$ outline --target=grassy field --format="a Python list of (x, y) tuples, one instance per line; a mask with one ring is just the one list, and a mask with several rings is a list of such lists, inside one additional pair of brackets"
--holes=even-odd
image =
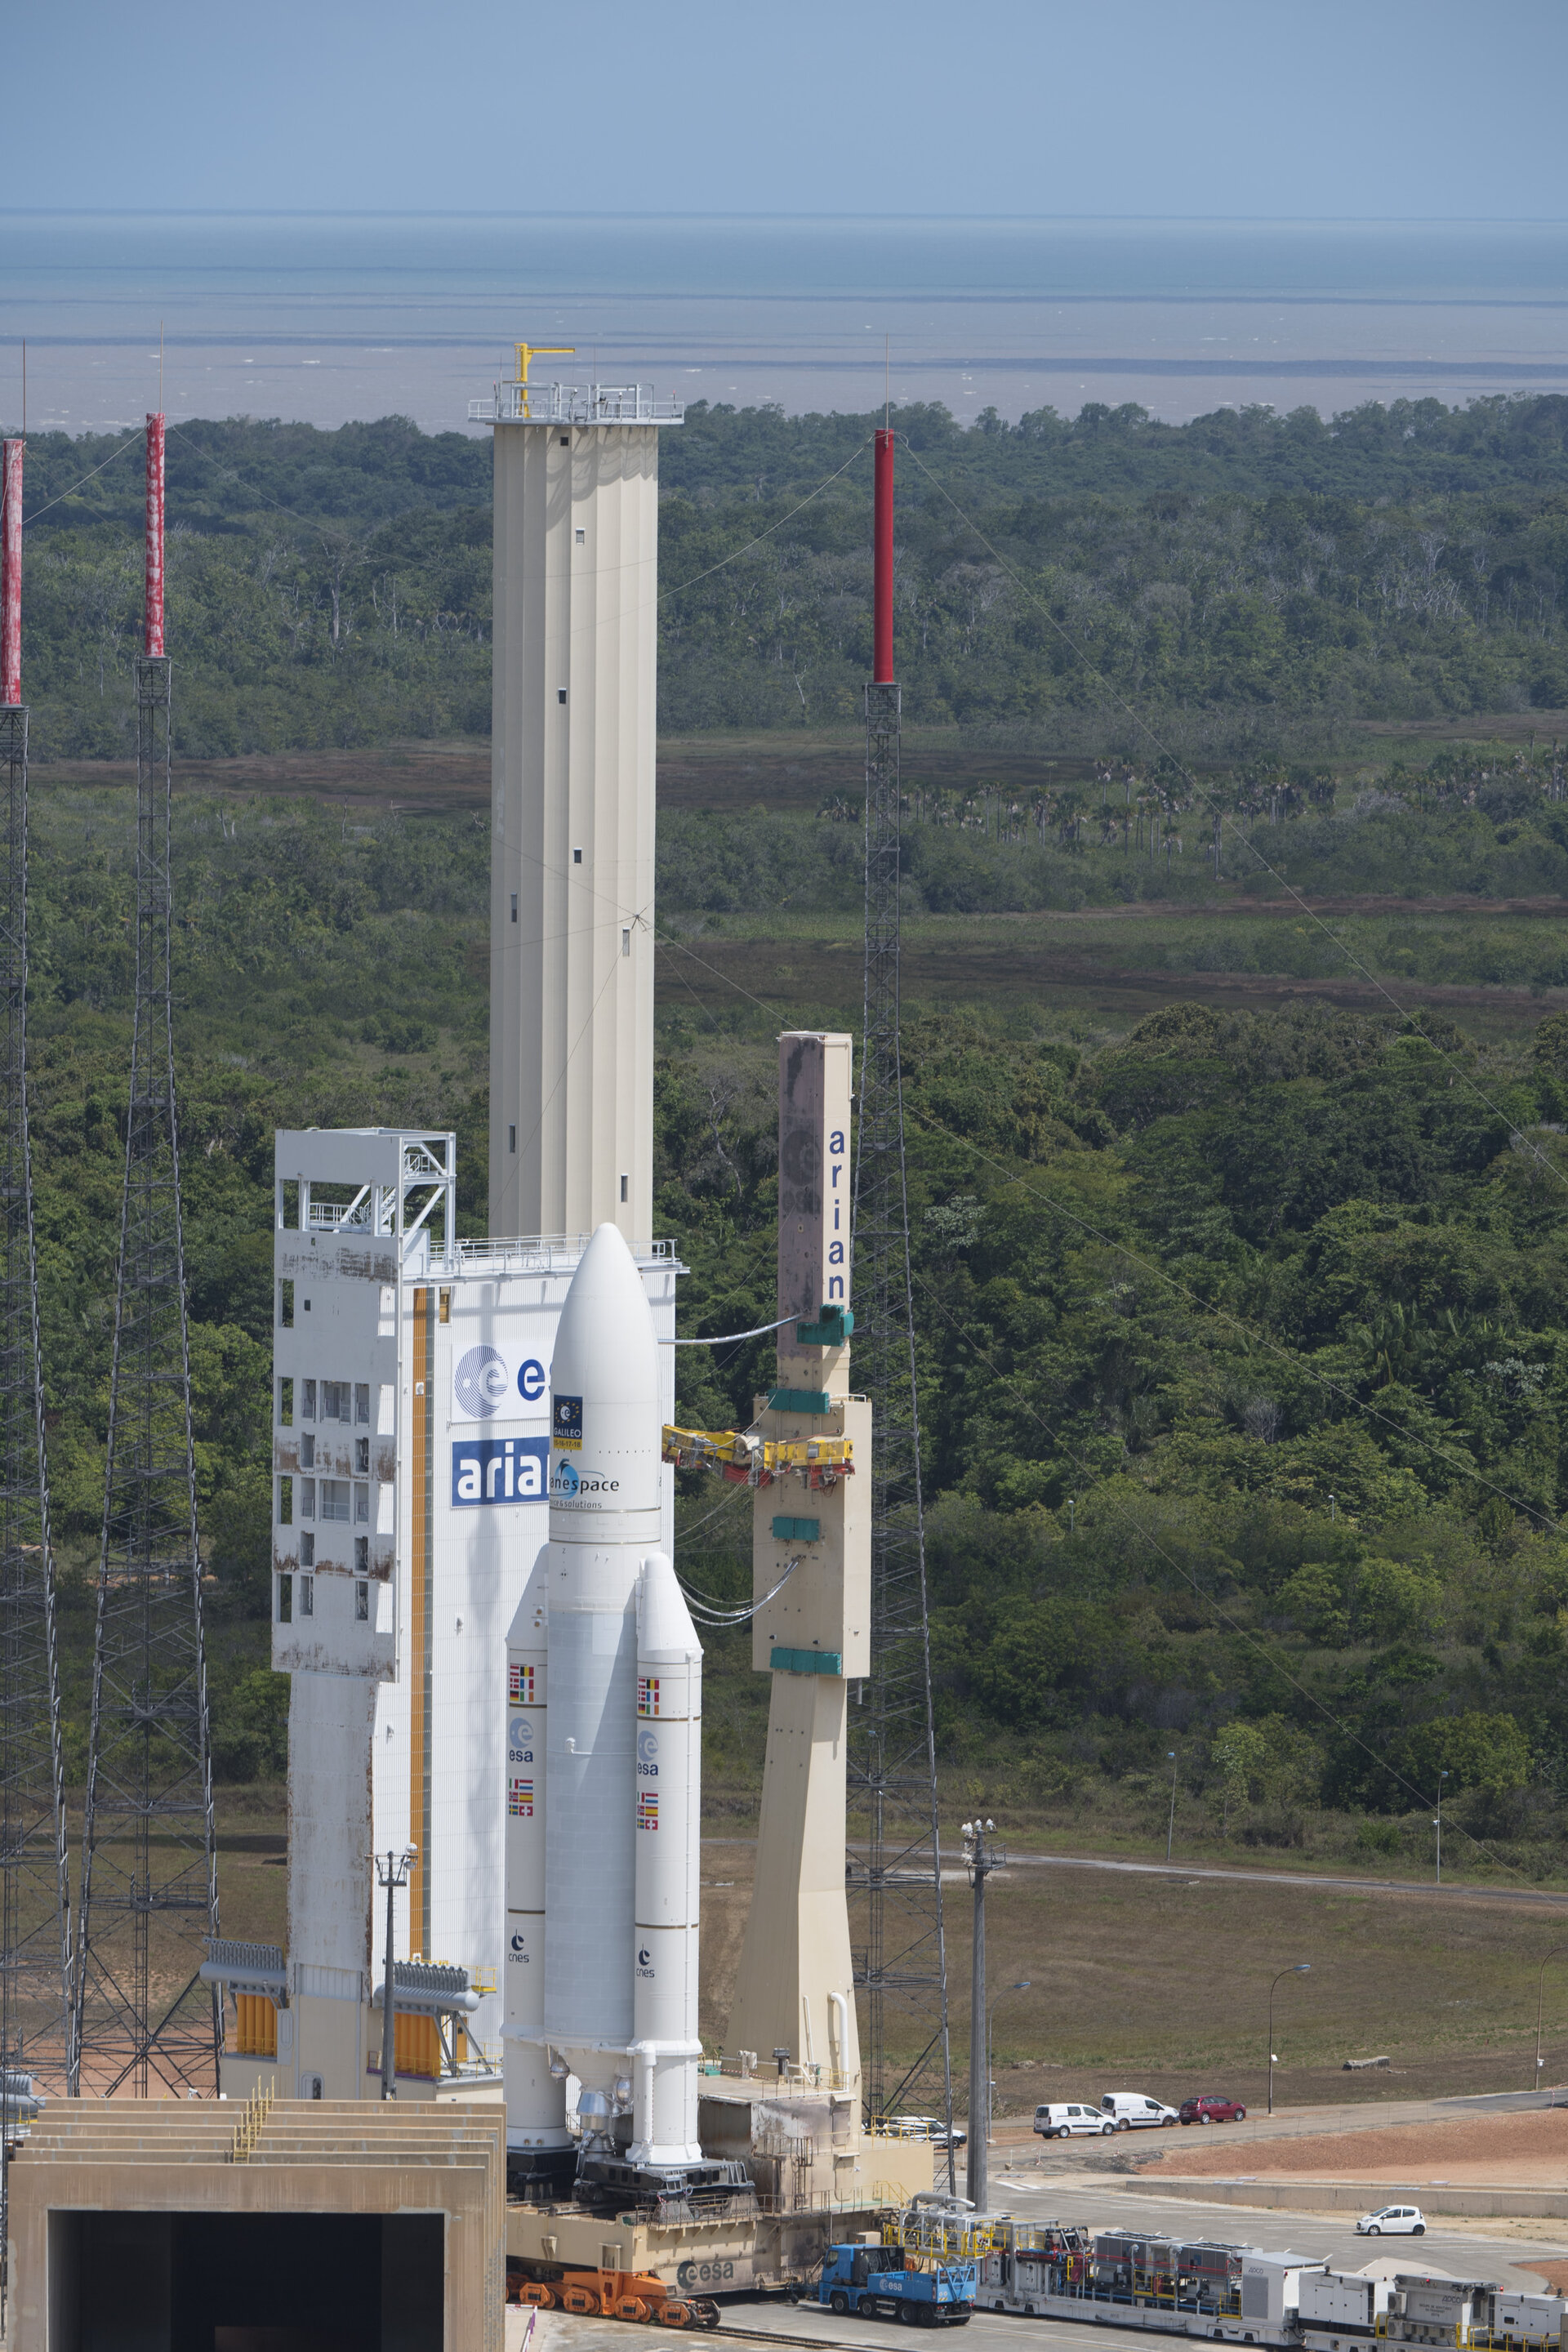
[[(988, 1980), (994, 1990), (1027, 1978), (1030, 1989), (1000, 2000), (994, 2013), (997, 2114), (1026, 2115), (1039, 2099), (1096, 2097), (1111, 2087), (1141, 2088), (1171, 2101), (1208, 2088), (1261, 2106), (1267, 2089), (1267, 2000), (1271, 1977), (1301, 1959), (1312, 1973), (1287, 1979), (1275, 1996), (1276, 2105), (1420, 2097), (1527, 2087), (1534, 2075), (1536, 1990), (1541, 1960), (1565, 1940), (1562, 1914), (1483, 1897), (1229, 1885), (1184, 1879), (1179, 1864), (1166, 1876), (1131, 1878), (1088, 1869), (1000, 1872), (988, 1893)], [(703, 1844), (702, 2032), (722, 2042), (749, 1898), (755, 1848), (716, 1829)], [(967, 2097), (971, 1896), (961, 1880), (945, 1890), (955, 2099), (962, 2111)], [(1568, 2077), (1568, 1963), (1546, 1972), (1543, 2081)], [(1391, 2067), (1346, 2074), (1343, 2059), (1384, 2054)], [(909, 2053), (918, 2046), (907, 2025), (896, 2038)]]

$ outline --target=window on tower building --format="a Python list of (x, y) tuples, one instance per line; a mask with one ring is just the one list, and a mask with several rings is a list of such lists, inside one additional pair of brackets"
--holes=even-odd
[(320, 1482), (320, 1517), (324, 1521), (349, 1521), (351, 1514), (351, 1496), (350, 1481), (322, 1478)]
[(301, 1381), (301, 1417), (308, 1422), (316, 1419), (316, 1381), (312, 1379), (306, 1379)]
[(357, 1423), (368, 1424), (370, 1418), (370, 1383), (356, 1383), (354, 1387), (354, 1419)]
[(294, 1382), (292, 1378), (285, 1377), (278, 1381), (278, 1412), (279, 1425), (285, 1428), (293, 1427), (294, 1407)]

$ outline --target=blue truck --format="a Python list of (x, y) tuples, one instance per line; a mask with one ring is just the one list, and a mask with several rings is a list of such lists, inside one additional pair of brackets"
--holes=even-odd
[(975, 2262), (929, 2254), (912, 2258), (899, 2247), (847, 2243), (829, 2247), (817, 2284), (816, 2300), (839, 2314), (855, 2313), (922, 2326), (967, 2324), (975, 2307), (977, 2275)]

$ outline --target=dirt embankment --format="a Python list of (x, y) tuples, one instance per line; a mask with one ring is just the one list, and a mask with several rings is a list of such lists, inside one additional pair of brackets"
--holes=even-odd
[(1245, 2126), (1194, 2148), (1184, 2144), (1160, 2151), (1160, 2173), (1196, 2178), (1277, 2177), (1298, 2179), (1345, 2178), (1375, 2183), (1556, 2186), (1568, 2181), (1568, 2109), (1547, 2109), (1422, 2125), (1394, 2126), (1270, 2141), (1247, 2142)]

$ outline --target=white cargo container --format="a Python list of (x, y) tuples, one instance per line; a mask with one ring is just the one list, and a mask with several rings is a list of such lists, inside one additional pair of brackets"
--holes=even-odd
[(1300, 2278), (1298, 2307), (1302, 2327), (1316, 2326), (1373, 2332), (1377, 2317), (1389, 2308), (1390, 2293), (1388, 2281), (1326, 2271), (1303, 2273)]
[(1500, 2338), (1509, 2346), (1560, 2342), (1567, 2304), (1559, 2296), (1498, 2288), (1491, 2294), (1490, 2333), (1494, 2340)]
[(1288, 2252), (1246, 2250), (1242, 2255), (1240, 2287), (1241, 2316), (1244, 2322), (1273, 2326), (1282, 2326), (1288, 2314), (1296, 2314), (1302, 2273), (1321, 2271), (1323, 2264)]

